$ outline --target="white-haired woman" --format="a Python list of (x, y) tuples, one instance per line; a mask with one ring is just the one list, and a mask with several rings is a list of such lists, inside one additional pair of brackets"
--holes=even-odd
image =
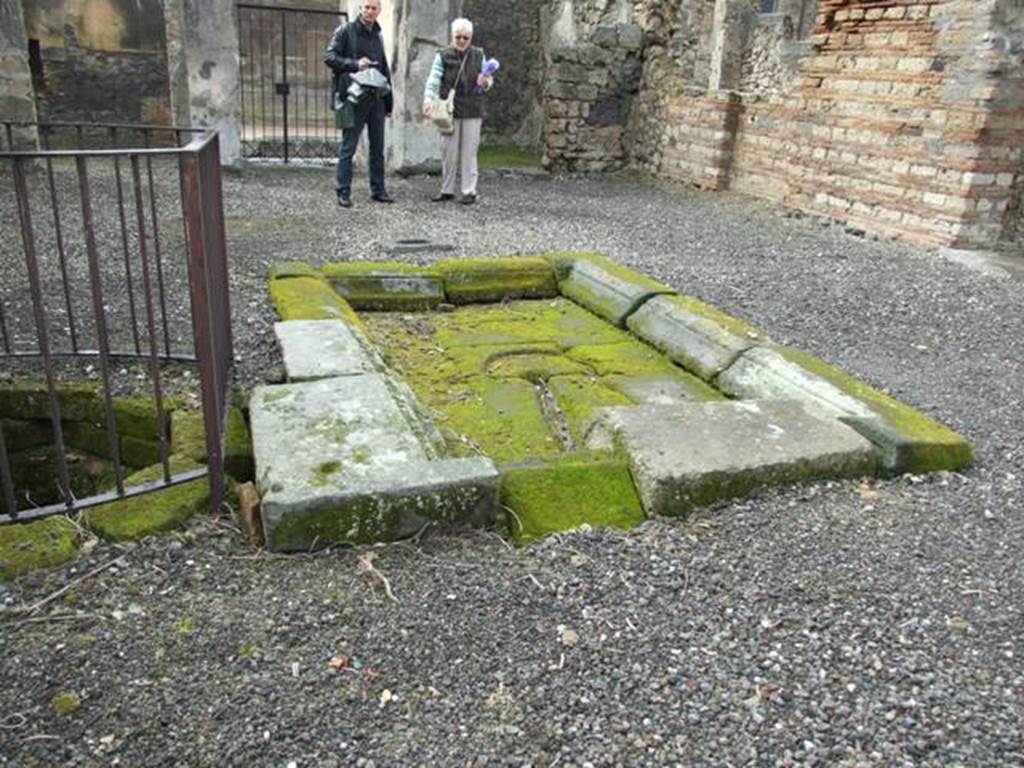
[(443, 136), (442, 159), (442, 185), (440, 193), (432, 199), (436, 202), (451, 201), (455, 196), (455, 169), (457, 164), (461, 169), (461, 204), (476, 203), (478, 174), (477, 157), (484, 114), (483, 93), (490, 89), (494, 78), (482, 74), (485, 53), (481, 48), (472, 46), (473, 25), (467, 18), (459, 18), (451, 23), (451, 44), (436, 54), (426, 85), (424, 95), (423, 114), (429, 117), (431, 100), (446, 97), (454, 90), (454, 132)]

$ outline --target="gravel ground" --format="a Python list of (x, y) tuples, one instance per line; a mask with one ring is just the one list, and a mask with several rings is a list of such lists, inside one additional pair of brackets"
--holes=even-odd
[[(394, 180), (395, 206), (373, 205), (359, 188), (352, 211), (336, 210), (328, 171), (246, 172), (225, 177), (239, 373), (243, 385), (275, 375), (264, 270), (277, 259), (380, 259), (387, 239), (418, 236), (458, 244), (457, 255), (477, 256), (571, 249), (596, 250), (761, 326), (777, 340), (809, 350), (963, 432), (976, 448), (976, 469), (865, 484), (834, 482), (769, 492), (704, 512), (686, 522), (654, 520), (629, 533), (586, 531), (554, 537), (528, 550), (514, 551), (492, 532), (428, 533), (413, 543), (285, 557), (249, 550), (229, 522), (202, 517), (186, 532), (120, 548), (97, 543), (73, 566), (0, 586), (6, 616), (0, 620), (0, 763), (23, 766), (660, 765), (1019, 765), (1024, 763), (1024, 582), (1020, 555), (1024, 550), (1024, 280), (978, 272), (928, 253), (850, 235), (839, 226), (780, 215), (761, 202), (620, 178), (485, 178), (476, 207), (430, 205), (437, 179)], [(61, 716), (50, 703), (62, 691), (78, 696), (78, 709)], [(70, 589), (33, 613), (17, 612), (68, 585)]]

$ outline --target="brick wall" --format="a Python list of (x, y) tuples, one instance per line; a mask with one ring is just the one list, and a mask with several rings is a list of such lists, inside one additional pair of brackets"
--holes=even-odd
[(808, 53), (778, 87), (753, 93), (711, 92), (674, 65), (667, 46), (655, 42), (646, 50), (642, 85), (626, 134), (633, 143), (627, 149), (632, 163), (647, 170), (714, 189), (727, 187), (840, 219), (867, 230), (924, 243), (987, 248), (1021, 230), (1021, 186), (1024, 181), (1024, 71), (1020, 44), (1024, 33), (1024, 9), (1017, 0), (819, 0)]

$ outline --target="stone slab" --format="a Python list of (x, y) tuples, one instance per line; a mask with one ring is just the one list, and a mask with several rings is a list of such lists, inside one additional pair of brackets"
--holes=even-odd
[(275, 323), (274, 329), (282, 354), (288, 380), (292, 382), (307, 381), (337, 376), (347, 376), (373, 372), (376, 368), (374, 361), (366, 352), (363, 345), (346, 323), (340, 320), (296, 320)]
[(625, 319), (641, 304), (652, 296), (675, 293), (670, 289), (647, 277), (599, 256), (591, 254), (559, 255), (550, 257), (559, 276), (559, 291), (566, 297), (619, 327), (624, 327)]
[[(691, 298), (658, 296), (647, 301), (628, 318), (627, 326), (635, 335), (664, 352), (673, 360), (708, 382), (734, 362), (740, 354), (756, 344), (759, 334), (751, 328), (748, 332), (740, 332), (746, 328), (740, 321), (727, 317)], [(725, 326), (730, 322), (738, 325), (735, 330)]]
[(872, 441), (877, 447), (884, 470), (891, 474), (961, 469), (970, 466), (973, 460), (971, 448), (963, 437), (905, 404), (883, 394), (843, 372), (806, 353), (787, 347), (774, 346), (754, 348), (746, 352), (716, 380), (719, 388), (731, 396), (745, 398), (783, 397), (797, 399), (821, 415), (841, 420)]
[(634, 479), (648, 515), (682, 515), (716, 501), (740, 496), (760, 487), (827, 478), (857, 477), (874, 473), (877, 458), (871, 442), (837, 421), (817, 416), (802, 403), (788, 400), (764, 400), (760, 401), (721, 401), (667, 406), (647, 405), (606, 409), (599, 413), (586, 438), (591, 449), (620, 448), (628, 454)]
[(395, 539), (415, 531), (427, 521), (482, 523), (492, 519), (496, 508), (499, 476), (492, 462), (484, 458), (433, 460), (396, 402), (386, 377), (379, 374), (360, 374), (317, 381), (256, 388), (250, 403), (258, 488), (263, 498), (262, 517), (268, 548), (290, 552), (339, 543), (362, 543)]
[(702, 381), (693, 376), (681, 372), (677, 374), (661, 374), (630, 376), (624, 375), (614, 375), (605, 377), (604, 382), (636, 403), (641, 404), (668, 405), (714, 400), (725, 400), (724, 396)]
[(335, 290), (354, 308), (386, 311), (423, 310), (435, 308), (445, 301), (443, 277), (435, 270), (398, 263), (368, 263), (351, 262), (326, 265), (322, 271)]
[(559, 295), (553, 268), (547, 260), (539, 257), (513, 257), (485, 259), (453, 259), (439, 262), (436, 267), (444, 277), (446, 298), (451, 304), (462, 304), (480, 302), (493, 302), (518, 299), (553, 298)]

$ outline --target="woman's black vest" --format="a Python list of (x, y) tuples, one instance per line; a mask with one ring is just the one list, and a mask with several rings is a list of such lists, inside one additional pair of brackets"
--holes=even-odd
[(441, 51), (444, 72), (439, 94), (440, 98), (446, 98), (455, 86), (454, 117), (458, 119), (484, 118), (484, 96), (474, 93), (477, 79), (482, 70), (483, 60), (483, 49), (471, 46), (466, 53), (467, 59), (458, 84), (455, 83), (462, 61), (463, 55), (451, 45)]

